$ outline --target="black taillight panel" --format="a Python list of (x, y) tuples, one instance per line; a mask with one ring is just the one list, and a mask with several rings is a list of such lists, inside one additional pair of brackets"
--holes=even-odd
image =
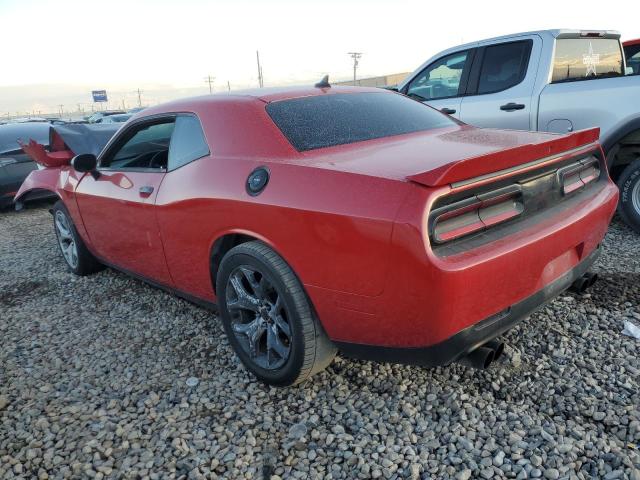
[[(449, 250), (450, 245), (465, 244), (469, 238), (478, 238), (499, 227), (517, 222), (560, 204), (566, 198), (581, 193), (602, 178), (601, 161), (592, 152), (581, 157), (572, 159), (535, 171), (517, 175), (494, 184), (440, 198), (435, 204), (429, 218), (429, 236), (435, 251), (439, 249)], [(473, 241), (474, 246), (480, 242)]]

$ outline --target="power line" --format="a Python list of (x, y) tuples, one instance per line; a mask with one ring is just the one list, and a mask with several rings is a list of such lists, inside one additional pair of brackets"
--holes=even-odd
[(210, 92), (211, 95), (212, 93), (212, 86), (215, 79), (215, 77), (214, 77), (209, 74), (204, 80), (206, 84), (207, 83), (208, 83)]
[(349, 54), (353, 60), (353, 85), (356, 86), (356, 77), (357, 67), (359, 63), (359, 59), (360, 59), (363, 53), (361, 52), (348, 52), (348, 56)]
[(263, 89), (264, 84), (263, 79), (263, 74), (260, 62), (259, 53), (258, 49), (256, 51), (257, 66), (258, 72), (258, 79), (259, 87)]

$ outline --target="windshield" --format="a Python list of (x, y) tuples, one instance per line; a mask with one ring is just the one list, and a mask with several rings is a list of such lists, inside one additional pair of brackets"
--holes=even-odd
[(557, 39), (556, 44), (552, 78), (552, 82), (557, 82), (581, 80), (623, 75), (623, 57), (618, 39), (594, 38), (581, 38), (579, 39)]
[(332, 94), (297, 98), (270, 103), (266, 108), (270, 116), (292, 145), (299, 151), (306, 151), (331, 146), (347, 144), (385, 137), (456, 125), (453, 120), (447, 116), (423, 104), (399, 94), (382, 91), (380, 93)]

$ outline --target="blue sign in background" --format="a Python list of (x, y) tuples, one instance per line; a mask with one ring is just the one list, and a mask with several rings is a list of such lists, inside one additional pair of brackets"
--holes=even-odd
[(106, 90), (94, 90), (93, 92), (92, 90), (93, 101), (96, 102), (108, 102)]

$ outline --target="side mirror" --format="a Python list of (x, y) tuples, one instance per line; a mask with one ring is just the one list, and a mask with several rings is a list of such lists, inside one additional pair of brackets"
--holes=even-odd
[(96, 170), (97, 164), (97, 159), (95, 155), (91, 154), (80, 154), (73, 157), (71, 161), (71, 165), (76, 171), (81, 172), (89, 172), (96, 180), (99, 176), (99, 172)]

